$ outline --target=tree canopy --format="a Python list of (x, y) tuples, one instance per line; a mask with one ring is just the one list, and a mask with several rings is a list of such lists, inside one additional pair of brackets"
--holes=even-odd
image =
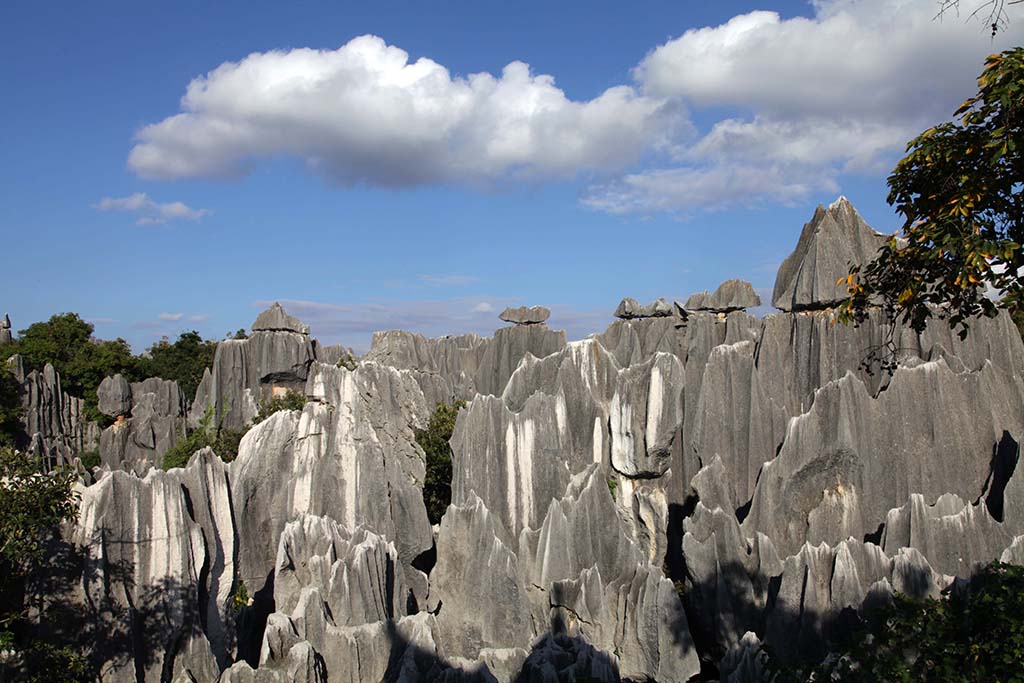
[(93, 337), (94, 326), (73, 313), (54, 314), (47, 322), (37, 322), (19, 332), (19, 338), (4, 351), (22, 355), (27, 369), (41, 370), (48, 362), (60, 373), (62, 388), (70, 394), (84, 399), (88, 418), (95, 420), (100, 419), (96, 390), (105, 377), (120, 373), (131, 381), (138, 379), (138, 359), (132, 354), (130, 346), (124, 339), (100, 340)]
[(164, 379), (177, 381), (187, 399), (193, 398), (206, 368), (212, 366), (217, 344), (211, 340), (203, 340), (199, 333), (193, 330), (181, 334), (177, 340), (172, 343), (166, 337), (155, 343), (147, 350), (147, 354), (139, 358), (139, 374), (143, 377), (159, 377)]
[(1024, 47), (988, 57), (978, 83), (978, 93), (965, 101), (954, 113), (955, 120), (932, 127), (908, 143), (907, 153), (888, 178), (888, 200), (905, 219), (900, 233), (893, 235), (871, 263), (854, 265), (847, 280), (850, 296), (839, 312), (844, 321), (862, 321), (869, 307), (879, 301), (892, 321), (900, 320), (920, 332), (936, 314), (966, 337), (972, 316), (995, 316), (999, 308), (1021, 309), (1023, 292), (1022, 279), (1024, 232), (1024, 155)]

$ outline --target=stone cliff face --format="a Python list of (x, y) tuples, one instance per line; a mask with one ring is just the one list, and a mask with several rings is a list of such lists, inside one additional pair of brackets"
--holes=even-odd
[[(472, 335), (434, 339), (397, 331), (376, 334), (370, 351), (351, 371), (318, 349), (303, 325), (276, 306), (260, 316), (248, 341), (223, 341), (191, 407), (193, 421), (211, 405), (238, 427), (250, 423), (259, 401), (280, 387), (303, 391), (310, 401), (300, 410), (279, 412), (247, 431), (233, 464), (201, 450), (183, 470), (106, 472), (82, 491), (81, 518), (68, 535), (70, 581), (45, 609), (71, 608), (101, 628), (105, 681), (567, 681), (580, 680), (687, 681), (701, 673), (732, 681), (758, 680), (757, 646), (767, 642), (784, 658), (817, 657), (864, 607), (899, 592), (932, 596), (989, 559), (1024, 562), (1024, 468), (1016, 466), (1024, 423), (1024, 346), (1008, 316), (977, 321), (966, 341), (937, 326), (921, 334), (898, 329), (899, 367), (891, 376), (863, 362), (888, 334), (878, 313), (857, 328), (836, 324), (830, 306), (850, 259), (869, 258), (881, 239), (845, 200), (818, 210), (780, 269), (773, 300), (784, 311), (759, 320), (743, 310), (760, 303), (749, 284), (731, 281), (682, 303), (622, 301), (608, 330), (574, 343), (546, 326), (546, 308), (509, 309), (501, 316), (512, 324), (488, 339)], [(438, 401), (466, 399), (453, 435), (452, 503), (438, 526), (431, 528), (422, 499), (425, 459), (414, 437)], [(124, 418), (129, 434), (160, 434), (157, 419), (184, 420), (183, 404), (166, 385), (130, 386), (113, 378), (101, 395), (101, 406)], [(122, 462), (153, 461), (125, 450)], [(251, 601), (236, 604), (243, 583)]]

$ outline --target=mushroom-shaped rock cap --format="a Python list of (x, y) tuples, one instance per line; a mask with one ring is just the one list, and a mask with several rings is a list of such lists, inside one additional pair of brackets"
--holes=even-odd
[(811, 221), (804, 226), (795, 250), (784, 260), (779, 269), (774, 288), (772, 302), (775, 307), (785, 311), (830, 307), (845, 299), (847, 295), (845, 288), (836, 284), (837, 280), (847, 275), (852, 264), (867, 264), (872, 260), (887, 238), (870, 227), (845, 197), (841, 197), (826, 208), (818, 206)]
[(258, 316), (252, 327), (252, 332), (263, 331), (286, 331), (299, 333), (309, 335), (309, 327), (294, 317), (287, 314), (283, 307), (278, 302), (274, 302), (272, 306)]
[(543, 323), (550, 317), (550, 310), (542, 306), (521, 306), (516, 308), (508, 307), (500, 314), (499, 318), (503, 321), (520, 325), (538, 324)]
[(637, 300), (627, 297), (622, 300), (614, 312), (615, 317), (623, 319), (628, 319), (644, 317), (644, 308)]
[(737, 279), (731, 279), (722, 283), (713, 294), (706, 291), (691, 295), (687, 300), (683, 308), (689, 311), (731, 312), (761, 305), (761, 301), (750, 282)]
[(645, 307), (645, 312), (648, 317), (667, 317), (672, 315), (673, 311), (671, 305), (663, 298), (659, 298), (654, 301)]
[(673, 315), (673, 310), (671, 306), (665, 299), (661, 298), (657, 299), (646, 306), (641, 305), (637, 300), (627, 297), (622, 300), (615, 311), (614, 316), (623, 319), (632, 319), (652, 317), (667, 317)]
[(122, 375), (116, 374), (112, 377), (105, 377), (97, 389), (99, 411), (108, 416), (115, 417), (129, 414), (132, 409), (132, 390), (130, 385)]

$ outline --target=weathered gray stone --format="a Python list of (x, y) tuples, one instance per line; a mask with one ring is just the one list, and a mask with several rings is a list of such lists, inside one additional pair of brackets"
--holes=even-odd
[(437, 543), (438, 562), (432, 573), (432, 588), (427, 609), (440, 609), (434, 636), (439, 648), (449, 656), (475, 660), (482, 648), (528, 648), (533, 634), (529, 616), (530, 612), (516, 554), (499, 538), (507, 535), (497, 528), (502, 524), (487, 508), (481, 499), (470, 493), (463, 504), (450, 506), (443, 517)]
[[(185, 436), (186, 424), (186, 401), (176, 382), (153, 377), (118, 389), (120, 374), (113, 378), (106, 378), (100, 388), (101, 401), (106, 390), (108, 405), (113, 405), (117, 394), (126, 388), (131, 416), (126, 418), (124, 413), (119, 413), (117, 421), (101, 433), (99, 448), (102, 465), (112, 469), (123, 469), (143, 475), (152, 467), (160, 467), (166, 452)], [(105, 391), (104, 383), (109, 385)]]
[(432, 536), (420, 490), (425, 472), (422, 452), (414, 441), (413, 427), (422, 424), (429, 412), (414, 380), (395, 369), (364, 361), (355, 371), (315, 363), (305, 391), (313, 399), (300, 411), (280, 411), (254, 427), (242, 438), (237, 459), (231, 464), (231, 483), (240, 545), (239, 568), (240, 576), (253, 591), (261, 589), (273, 571), (279, 536), (289, 521), (304, 513), (329, 517), (348, 528), (360, 525), (393, 541), (405, 567), (432, 545)]
[(836, 284), (838, 279), (846, 277), (851, 265), (863, 265), (871, 261), (886, 240), (885, 236), (876, 232), (868, 225), (845, 197), (841, 197), (827, 208), (819, 205), (811, 221), (804, 226), (795, 250), (781, 263), (776, 279), (772, 300), (773, 306), (786, 311), (793, 311), (833, 306), (847, 296), (845, 287)]
[(532, 307), (522, 306), (516, 308), (508, 307), (500, 314), (499, 318), (503, 321), (519, 325), (540, 324), (545, 322), (550, 316), (551, 310), (543, 306), (534, 306)]
[[(874, 399), (852, 374), (817, 391), (811, 410), (790, 422), (778, 456), (763, 467), (744, 528), (748, 535), (758, 530), (768, 535), (783, 554), (795, 552), (805, 541), (834, 543), (850, 535), (861, 539), (884, 523), (889, 510), (902, 504), (915, 492), (932, 501), (944, 493), (955, 493), (963, 499), (976, 499), (984, 489), (989, 476), (992, 448), (1006, 431), (1018, 439), (1024, 428), (1024, 396), (1020, 378), (1007, 376), (987, 362), (980, 372), (955, 374), (943, 359), (897, 370), (887, 390)], [(920, 400), (923, 395), (929, 397), (926, 409)]]
[(644, 307), (635, 299), (627, 297), (622, 300), (617, 307), (613, 315), (617, 318), (624, 319), (630, 319), (644, 317)]
[(112, 377), (106, 377), (100, 384), (98, 390), (98, 408), (103, 414), (114, 417), (127, 415), (131, 412), (132, 402), (131, 386), (121, 374), (116, 374)]
[(76, 456), (84, 451), (96, 448), (99, 438), (99, 426), (85, 418), (83, 399), (70, 396), (63, 391), (59, 374), (52, 365), (46, 364), (42, 371), (34, 370), (26, 374), (20, 356), (13, 356), (8, 362), (21, 386), (22, 398), (22, 425), (29, 440), (28, 451), (41, 460), (45, 468), (71, 464)]
[(761, 300), (749, 282), (736, 279), (730, 279), (722, 283), (713, 294), (706, 291), (691, 295), (682, 307), (686, 311), (702, 311), (727, 313), (760, 306)]
[(11, 324), (9, 316), (5, 313), (4, 317), (0, 322), (0, 345), (8, 344), (13, 341), (13, 335), (11, 329)]
[(283, 307), (278, 302), (274, 302), (271, 307), (261, 313), (251, 327), (253, 332), (266, 331), (279, 331), (299, 333), (309, 335), (309, 327), (294, 317), (287, 314)]

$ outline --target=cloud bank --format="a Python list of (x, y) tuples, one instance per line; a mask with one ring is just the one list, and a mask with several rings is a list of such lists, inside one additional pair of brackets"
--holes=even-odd
[(425, 57), (412, 62), (406, 52), (375, 36), (360, 36), (335, 50), (298, 49), (255, 53), (238, 62), (228, 62), (190, 83), (181, 102), (182, 112), (140, 130), (127, 163), (143, 177), (164, 179), (203, 176), (229, 176), (245, 173), (261, 161), (279, 155), (297, 156), (316, 172), (339, 184), (367, 183), (386, 186), (408, 186), (451, 181), (472, 182), (512, 177), (529, 179), (572, 176), (581, 171), (616, 169), (637, 161), (643, 152), (674, 131), (681, 120), (676, 106), (664, 99), (641, 96), (630, 86), (613, 87), (589, 101), (570, 101), (551, 76), (532, 74), (527, 64), (512, 61), (498, 77), (485, 73), (454, 78), (445, 67)]
[(398, 187), (442, 183), (477, 185), (497, 182), (584, 178), (583, 205), (616, 214), (713, 210), (740, 204), (795, 203), (821, 191), (836, 192), (843, 173), (884, 173), (916, 132), (950, 116), (957, 103), (974, 91), (984, 56), (1024, 40), (1024, 20), (1014, 17), (993, 42), (985, 25), (950, 16), (937, 20), (934, 0), (814, 0), (812, 16), (784, 19), (772, 11), (750, 11), (719, 25), (689, 30), (650, 51), (633, 69), (632, 82), (613, 87), (588, 100), (570, 100), (551, 76), (533, 74), (527, 64), (513, 61), (497, 76), (482, 72), (459, 77), (429, 58), (415, 59), (376, 36), (361, 36), (334, 50), (295, 49), (251, 54), (240, 61), (225, 63), (188, 84), (179, 113), (139, 130), (127, 163), (146, 178), (222, 177), (245, 174), (272, 157), (294, 156), (332, 183)]

